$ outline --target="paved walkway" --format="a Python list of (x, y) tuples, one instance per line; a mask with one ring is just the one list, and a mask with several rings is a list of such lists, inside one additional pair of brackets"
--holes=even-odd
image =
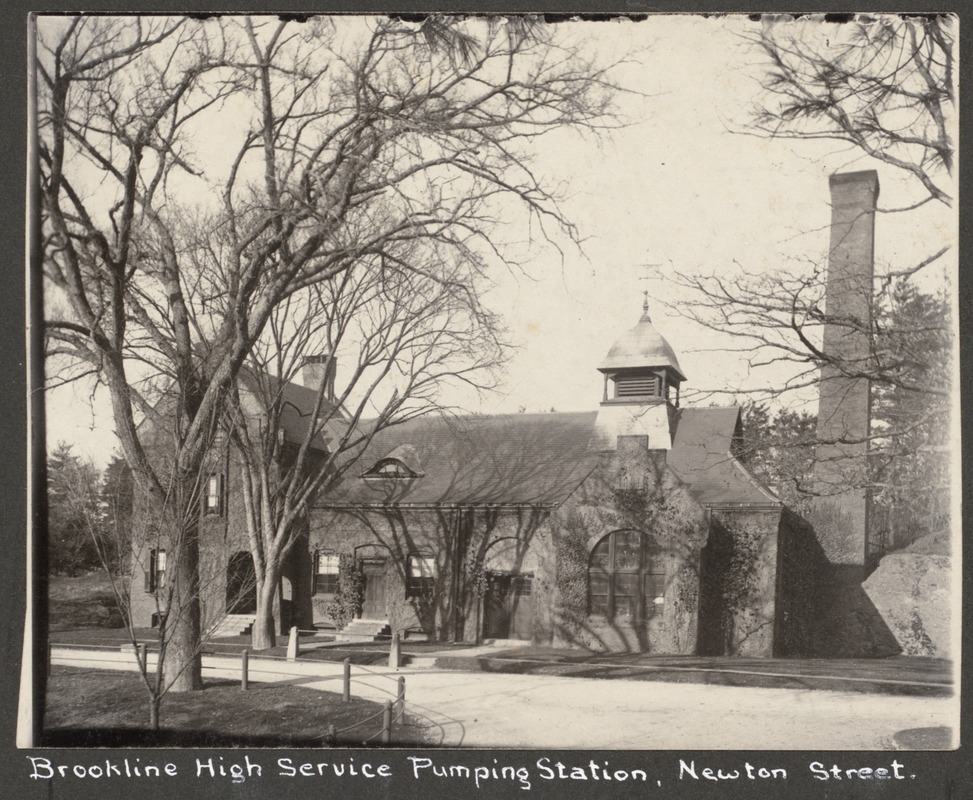
[[(399, 676), (405, 676), (408, 713), (420, 720), (422, 740), (428, 745), (478, 747), (615, 749), (787, 749), (848, 750), (895, 749), (895, 733), (918, 728), (958, 728), (958, 699), (938, 697), (905, 697), (841, 692), (662, 683), (622, 679), (598, 681), (569, 677), (406, 668), (351, 667), (353, 695), (380, 702), (393, 698)], [(250, 680), (279, 680), (336, 693), (342, 690), (343, 664), (333, 662), (266, 659), (250, 655)], [(54, 647), (52, 664), (136, 670), (132, 652)], [(240, 679), (240, 658), (205, 655), (203, 676)]]

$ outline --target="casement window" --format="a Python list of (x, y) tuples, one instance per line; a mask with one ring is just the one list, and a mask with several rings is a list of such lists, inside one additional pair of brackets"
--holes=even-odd
[(409, 556), (406, 592), (407, 598), (431, 597), (433, 595), (437, 573), (435, 558), (425, 555), (414, 554)]
[(590, 554), (588, 574), (589, 600), (589, 614), (616, 620), (641, 621), (662, 613), (666, 578), (663, 552), (649, 537), (636, 531), (616, 531), (601, 539)]
[(222, 474), (211, 474), (207, 478), (204, 502), (204, 512), (207, 515), (218, 516), (223, 516), (224, 512), (224, 479)]
[(166, 587), (166, 571), (167, 565), (165, 549), (154, 549), (149, 551), (148, 568), (144, 571), (145, 591), (148, 593), (153, 593)]
[(314, 559), (313, 594), (336, 594), (338, 586), (339, 564), (339, 557), (331, 551), (316, 551)]

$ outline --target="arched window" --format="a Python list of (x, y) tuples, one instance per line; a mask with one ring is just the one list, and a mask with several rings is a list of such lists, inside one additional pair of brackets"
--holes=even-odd
[(648, 536), (629, 529), (607, 534), (593, 549), (589, 561), (588, 575), (589, 597), (589, 613), (611, 619), (637, 621), (644, 620), (662, 612), (665, 586), (665, 569), (662, 549)]

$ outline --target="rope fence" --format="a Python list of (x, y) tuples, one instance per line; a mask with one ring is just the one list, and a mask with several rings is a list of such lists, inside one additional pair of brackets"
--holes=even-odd
[[(342, 663), (342, 702), (350, 702), (352, 698), (352, 685), (353, 679), (373, 690), (387, 694), (393, 699), (386, 700), (381, 710), (339, 730), (333, 725), (329, 725), (327, 740), (332, 744), (336, 743), (338, 736), (360, 728), (370, 722), (382, 718), (381, 728), (375, 733), (364, 739), (363, 743), (371, 742), (380, 737), (383, 744), (390, 743), (394, 725), (405, 725), (406, 703), (406, 676), (394, 676), (359, 665), (355, 665), (360, 675), (353, 676), (351, 659), (346, 657)], [(109, 659), (93, 657), (96, 653), (109, 654), (128, 653), (143, 672), (147, 672), (149, 647), (146, 643), (129, 643), (115, 647), (101, 645), (73, 644), (60, 644), (49, 641), (47, 654), (48, 672), (54, 659), (54, 647), (61, 649), (57, 657), (59, 662), (67, 662), (72, 665), (105, 666)], [(286, 680), (294, 676), (276, 670), (256, 667), (251, 663), (250, 651), (244, 648), (241, 654), (240, 671), (241, 690), (248, 691), (251, 674), (273, 676), (278, 679)], [(361, 679), (365, 676), (384, 679), (395, 683), (394, 688)], [(259, 656), (259, 660), (276, 661), (295, 663), (293, 658), (278, 656)], [(203, 665), (202, 670), (213, 672), (227, 672), (227, 666)], [(396, 635), (393, 640), (390, 660), (398, 660)], [(335, 680), (339, 676), (317, 676), (321, 680)], [(85, 655), (70, 655), (64, 651), (76, 650)], [(204, 655), (226, 657), (225, 653), (204, 653)]]

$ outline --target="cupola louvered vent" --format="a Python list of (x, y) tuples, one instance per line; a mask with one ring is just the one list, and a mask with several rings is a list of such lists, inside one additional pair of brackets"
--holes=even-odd
[(655, 373), (642, 373), (640, 374), (622, 375), (615, 377), (616, 391), (616, 397), (657, 397), (661, 396), (660, 377)]

